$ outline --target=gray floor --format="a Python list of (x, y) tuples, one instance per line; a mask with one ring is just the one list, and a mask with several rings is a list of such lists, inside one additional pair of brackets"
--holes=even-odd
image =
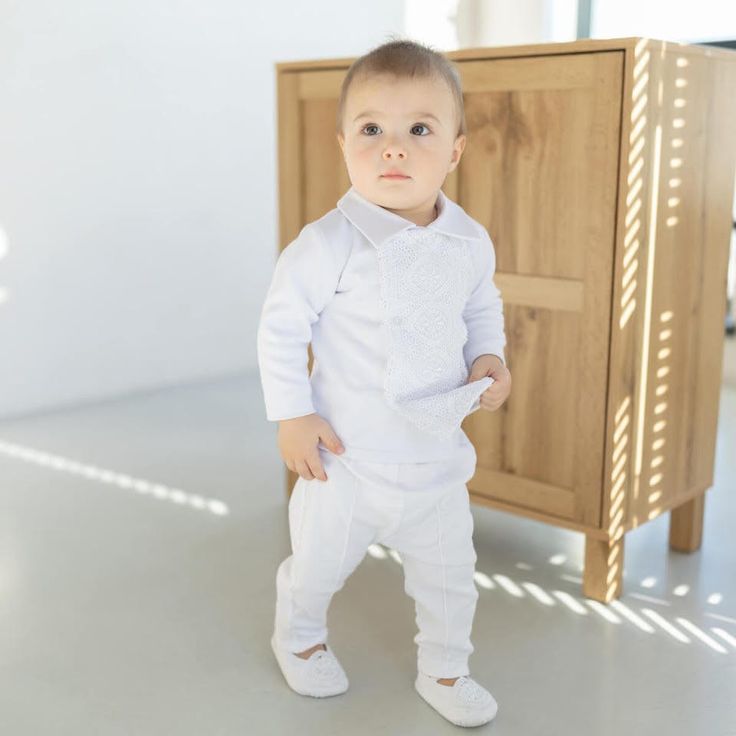
[[(4, 736), (182, 736), (314, 734), (446, 734), (459, 732), (421, 701), (413, 688), (415, 661), (413, 602), (404, 594), (400, 561), (374, 549), (335, 597), (330, 612), (330, 640), (348, 672), (352, 686), (345, 695), (320, 701), (295, 695), (286, 686), (270, 652), (276, 566), (289, 552), (282, 470), (272, 425), (264, 421), (257, 375), (247, 378), (174, 389), (0, 424), (0, 733)], [(474, 508), (479, 598), (473, 634), (472, 672), (499, 700), (499, 715), (484, 731), (517, 736), (644, 736), (659, 732), (674, 736), (733, 736), (736, 732), (736, 489), (736, 387), (723, 384), (715, 485), (707, 495), (704, 542), (699, 552), (688, 556), (667, 550), (668, 516), (663, 516), (627, 535), (623, 598), (606, 608), (580, 595), (583, 536), (489, 509)]]

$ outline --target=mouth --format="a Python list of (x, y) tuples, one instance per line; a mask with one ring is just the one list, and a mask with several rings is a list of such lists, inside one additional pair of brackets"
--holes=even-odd
[(381, 174), (381, 178), (392, 180), (399, 180), (407, 179), (411, 178), (407, 175), (402, 174), (398, 172), (387, 172), (389, 173)]

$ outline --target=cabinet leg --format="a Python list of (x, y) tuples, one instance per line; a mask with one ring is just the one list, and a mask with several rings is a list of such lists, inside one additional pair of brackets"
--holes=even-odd
[(583, 577), (583, 595), (603, 603), (607, 603), (621, 595), (622, 591), (624, 548), (624, 534), (616, 540), (603, 540), (589, 536), (585, 537), (585, 557)]
[(702, 536), (704, 513), (705, 493), (702, 493), (679, 506), (672, 509), (670, 513), (669, 542), (671, 549), (682, 552), (692, 552), (700, 548), (702, 541)]

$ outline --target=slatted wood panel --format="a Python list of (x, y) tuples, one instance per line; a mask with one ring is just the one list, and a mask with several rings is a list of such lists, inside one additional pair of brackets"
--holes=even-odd
[(615, 267), (606, 463), (601, 526), (614, 538), (703, 492), (712, 485), (722, 355), (725, 288), (736, 141), (732, 131), (736, 114), (736, 65), (732, 59), (695, 48), (641, 39), (627, 51), (619, 204)]

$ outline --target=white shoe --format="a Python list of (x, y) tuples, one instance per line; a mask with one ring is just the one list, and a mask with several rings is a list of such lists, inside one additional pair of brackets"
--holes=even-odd
[(431, 706), (445, 718), (456, 725), (470, 727), (482, 725), (492, 720), (496, 715), (498, 708), (497, 702), (489, 692), (473, 679), (467, 676), (459, 677), (452, 687), (438, 683), (436, 678), (418, 672), (415, 687), (420, 696)]
[(277, 643), (274, 635), (271, 639), (271, 645), (282, 673), (289, 686), (297, 693), (313, 697), (326, 697), (341, 694), (348, 689), (349, 683), (345, 672), (330, 647), (326, 644), (327, 650), (317, 650), (307, 660), (281, 648)]

